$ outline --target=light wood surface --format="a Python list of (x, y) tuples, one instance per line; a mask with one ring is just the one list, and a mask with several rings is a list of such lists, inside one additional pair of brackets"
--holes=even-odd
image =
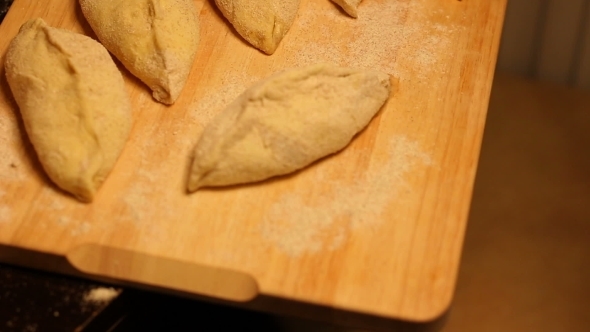
[[(273, 57), (266, 56), (242, 42), (208, 1), (196, 1), (200, 13), (202, 36), (197, 58), (185, 90), (174, 106), (168, 108), (153, 101), (147, 88), (123, 70), (134, 108), (135, 125), (125, 151), (92, 205), (81, 204), (56, 189), (45, 176), (26, 137), (2, 71), (0, 90), (0, 245), (66, 257), (73, 266), (89, 275), (240, 301), (261, 295), (388, 318), (419, 322), (436, 318), (448, 308), (454, 289), (506, 1), (395, 0), (366, 1), (361, 4), (358, 21), (345, 16), (329, 1), (303, 0), (296, 23)], [(283, 68), (320, 62), (377, 68), (399, 77), (399, 90), (369, 126), (344, 151), (291, 176), (248, 186), (202, 191), (187, 196), (184, 189), (191, 151), (205, 123), (252, 82)], [(93, 36), (74, 0), (16, 0), (0, 28), (1, 55), (23, 22), (32, 17), (43, 17), (49, 24)]]

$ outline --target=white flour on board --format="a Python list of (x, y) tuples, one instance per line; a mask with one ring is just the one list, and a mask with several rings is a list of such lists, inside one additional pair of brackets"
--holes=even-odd
[(19, 150), (22, 149), (22, 142), (16, 118), (15, 117), (0, 113), (0, 181), (7, 181), (11, 182), (20, 181), (24, 178), (23, 170), (22, 172), (23, 157)]
[[(142, 235), (137, 238), (142, 242), (161, 242), (169, 240), (171, 229), (165, 225), (181, 218), (181, 206), (185, 202), (178, 198), (178, 193), (184, 189), (183, 175), (186, 171), (191, 150), (197, 138), (185, 121), (178, 121), (171, 123), (167, 123), (165, 128), (156, 128), (150, 133), (142, 133), (133, 146), (132, 154), (137, 154), (139, 162), (130, 175), (133, 179), (121, 194), (122, 200), (122, 210), (118, 217), (118, 222), (140, 230)], [(161, 160), (157, 163), (152, 162), (154, 155), (158, 155)]]
[(293, 256), (325, 250), (335, 250), (345, 243), (349, 230), (377, 226), (385, 209), (401, 190), (411, 190), (404, 177), (416, 168), (431, 165), (431, 158), (421, 150), (418, 144), (402, 135), (392, 138), (389, 148), (388, 158), (384, 164), (369, 168), (362, 178), (351, 184), (343, 186), (337, 179), (326, 181), (328, 177), (323, 174), (324, 168), (318, 167), (318, 178), (328, 187), (336, 188), (330, 193), (322, 196), (312, 203), (306, 203), (301, 193), (289, 193), (281, 196), (264, 217), (260, 230), (262, 237), (287, 254)]
[[(85, 222), (82, 222), (75, 228), (71, 230), (71, 235), (73, 236), (77, 236), (82, 235), (88, 233), (91, 229), (91, 225), (89, 222), (83, 221)], [(59, 223), (59, 218), (58, 221)]]
[(139, 147), (140, 151), (140, 164), (137, 166), (133, 175), (134, 179), (130, 184), (130, 187), (122, 193), (126, 211), (120, 216), (134, 223), (140, 223), (155, 218), (165, 218), (171, 215), (173, 208), (170, 188), (161, 187), (172, 182), (164, 180), (169, 179), (172, 173), (167, 172), (169, 165), (165, 157), (160, 165), (146, 162), (146, 160), (150, 160), (148, 155), (160, 140), (159, 134), (156, 133), (149, 142)]
[[(4, 110), (0, 113), (0, 185), (10, 185), (16, 182), (24, 180), (22, 155), (18, 152), (22, 145), (21, 138), (18, 129), (17, 123), (15, 118), (2, 113)], [(12, 205), (7, 201), (11, 198), (4, 190), (0, 189), (0, 224), (6, 224), (10, 222), (13, 216)]]
[[(428, 26), (428, 15), (437, 14), (442, 17), (441, 12), (432, 14), (432, 2), (427, 3), (423, 0), (385, 0), (383, 1), (364, 1), (359, 9), (359, 19), (353, 19), (345, 15), (333, 5), (328, 11), (320, 2), (310, 2), (300, 12), (293, 28), (297, 33), (284, 43), (288, 66), (302, 66), (314, 64), (318, 62), (329, 62), (345, 66), (377, 69), (395, 76), (403, 80), (407, 78), (424, 77), (433, 72), (444, 74), (447, 69), (441, 65), (447, 61), (439, 61), (440, 56), (447, 54), (452, 47), (449, 36), (460, 28), (451, 24), (451, 20), (447, 17), (447, 24), (433, 22)], [(402, 69), (393, 59), (397, 59), (401, 54), (406, 62), (410, 62), (411, 66)], [(415, 18), (407, 20), (408, 15)], [(329, 28), (337, 25), (338, 29)]]
[[(252, 75), (248, 75), (240, 71), (228, 71), (222, 76), (218, 87), (214, 88), (214, 91), (207, 92), (205, 96), (197, 100), (190, 106), (191, 110), (190, 117), (192, 121), (198, 124), (201, 130), (210, 122), (213, 117), (221, 111), (254, 83), (261, 78)], [(194, 135), (199, 136), (198, 132)]]
[(68, 226), (71, 222), (71, 218), (66, 216), (59, 216), (56, 221), (58, 225), (63, 226)]
[(0, 205), (0, 224), (2, 224), (7, 223), (11, 221), (12, 214), (12, 210), (9, 206), (5, 205)]
[(111, 287), (98, 287), (88, 291), (84, 296), (83, 301), (87, 302), (99, 304), (106, 303), (112, 301), (119, 293), (117, 290)]

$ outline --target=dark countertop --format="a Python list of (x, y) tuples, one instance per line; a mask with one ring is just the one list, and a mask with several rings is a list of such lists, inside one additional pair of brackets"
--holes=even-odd
[(108, 305), (110, 301), (99, 302), (86, 300), (87, 295), (91, 293), (93, 289), (98, 289), (103, 286), (97, 284), (24, 269), (17, 268), (4, 265), (0, 265), (0, 331), (23, 331), (60, 330), (64, 328), (71, 330), (82, 325), (91, 317), (99, 312)]
[[(285, 331), (282, 327), (283, 322), (276, 317), (265, 314), (201, 302), (188, 299), (131, 289), (123, 289), (90, 281), (0, 264), (0, 331), (6, 332), (79, 331), (87, 332), (102, 331), (124, 332), (143, 331), (218, 330), (243, 331)], [(97, 290), (104, 293), (119, 293), (111, 298), (92, 302), (90, 294), (96, 294)]]
[(14, 0), (0, 0), (0, 23), (1, 23), (9, 8), (13, 1)]

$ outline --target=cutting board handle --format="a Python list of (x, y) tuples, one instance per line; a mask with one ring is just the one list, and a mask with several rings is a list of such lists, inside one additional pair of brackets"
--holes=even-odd
[(148, 286), (162, 287), (199, 295), (207, 296), (230, 301), (243, 302), (249, 301), (258, 295), (258, 286), (256, 280), (248, 274), (226, 269), (212, 267), (134, 252), (127, 250), (95, 244), (85, 244), (72, 249), (66, 256), (71, 265), (82, 272), (88, 274), (141, 284)]

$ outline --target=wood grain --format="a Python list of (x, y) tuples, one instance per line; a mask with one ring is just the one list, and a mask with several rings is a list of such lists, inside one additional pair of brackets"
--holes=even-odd
[[(66, 257), (74, 266), (94, 274), (187, 291), (242, 300), (247, 292), (227, 292), (223, 285), (211, 283), (214, 273), (249, 276), (240, 285), (255, 290), (261, 295), (395, 319), (419, 322), (435, 319), (448, 308), (453, 293), (497, 53), (505, 1), (382, 0), (360, 4), (358, 21), (345, 16), (329, 1), (303, 0), (297, 21), (275, 54), (269, 57), (248, 46), (228, 26), (209, 1), (196, 0), (201, 20), (202, 40), (186, 89), (174, 106), (167, 107), (153, 101), (147, 88), (123, 70), (133, 105), (135, 123), (130, 140), (116, 166), (91, 205), (80, 204), (55, 188), (43, 173), (21, 126), (16, 106), (2, 74), (0, 98), (0, 244)], [(399, 79), (399, 90), (369, 126), (342, 152), (325, 159), (296, 174), (253, 185), (201, 191), (189, 196), (184, 191), (191, 151), (208, 119), (252, 82), (287, 67), (328, 61), (343, 65), (367, 66), (388, 72)], [(49, 24), (93, 36), (74, 0), (16, 0), (0, 29), (0, 52), (4, 55), (7, 45), (25, 20), (41, 16)], [(160, 260), (182, 274), (181, 263), (190, 271), (209, 268), (216, 272), (192, 273), (190, 282), (167, 282), (162, 273), (154, 273)], [(117, 252), (124, 252), (129, 262), (121, 269), (112, 264)]]

